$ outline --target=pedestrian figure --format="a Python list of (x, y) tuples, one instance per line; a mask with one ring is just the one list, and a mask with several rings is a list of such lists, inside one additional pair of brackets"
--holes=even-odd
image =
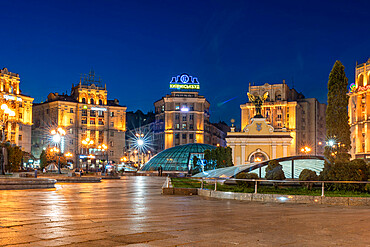
[(161, 167), (162, 166), (158, 167), (157, 171), (158, 169), (158, 176), (161, 176)]
[(36, 179), (37, 177), (37, 169), (35, 169), (35, 172), (34, 170), (35, 173), (34, 175)]
[(160, 176), (162, 176), (163, 170), (162, 166), (160, 166)]

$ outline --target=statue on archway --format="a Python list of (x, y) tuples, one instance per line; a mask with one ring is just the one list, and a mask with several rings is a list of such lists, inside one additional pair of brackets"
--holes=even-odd
[(254, 118), (263, 118), (262, 114), (261, 113), (262, 105), (264, 101), (268, 98), (268, 92), (266, 92), (262, 95), (264, 96), (253, 95), (248, 92), (247, 94), (250, 102), (254, 104), (256, 108), (256, 116), (255, 114)]

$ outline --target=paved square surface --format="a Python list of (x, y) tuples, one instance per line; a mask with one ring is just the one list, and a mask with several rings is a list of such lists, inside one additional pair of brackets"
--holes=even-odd
[(166, 179), (158, 177), (124, 177), (120, 180), (110, 180), (97, 184), (58, 184), (56, 190), (34, 190), (0, 191), (0, 246), (165, 246), (370, 246), (370, 209), (366, 207), (347, 207), (316, 205), (263, 203), (208, 199), (197, 196), (161, 196), (161, 187)]

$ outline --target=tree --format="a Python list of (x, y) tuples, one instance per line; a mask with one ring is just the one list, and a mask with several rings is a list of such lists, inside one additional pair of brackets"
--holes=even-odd
[(336, 61), (329, 76), (328, 87), (328, 103), (326, 111), (326, 132), (328, 138), (333, 138), (335, 141), (335, 145), (331, 146), (326, 146), (324, 154), (329, 160), (331, 162), (348, 162), (350, 158), (349, 151), (351, 147), (350, 136), (350, 127), (348, 121), (349, 120), (348, 113), (348, 105), (349, 97), (347, 94), (348, 79), (345, 74), (344, 67), (340, 61)]
[(42, 150), (41, 154), (40, 155), (40, 166), (42, 170), (44, 168), (48, 165), (47, 160), (47, 154), (45, 150)]
[(17, 146), (7, 145), (8, 155), (8, 165), (6, 169), (12, 172), (17, 171), (19, 170), (22, 164), (23, 156), (23, 152), (19, 146)]
[(281, 165), (280, 165), (278, 161), (274, 160), (273, 160), (269, 162), (267, 167), (265, 171), (266, 173), (265, 178), (269, 180), (283, 180), (286, 178), (283, 170)]
[(206, 162), (205, 170), (211, 170), (213, 169), (226, 167), (233, 166), (232, 159), (232, 149), (229, 147), (223, 148), (225, 147), (217, 147), (216, 149), (210, 150), (205, 150), (204, 153), (204, 158)]
[[(318, 180), (318, 176), (315, 171), (307, 169), (303, 169), (300, 174), (299, 176), (299, 180), (302, 181), (316, 181)], [(312, 188), (314, 184), (312, 183), (301, 183), (308, 189), (312, 189)]]

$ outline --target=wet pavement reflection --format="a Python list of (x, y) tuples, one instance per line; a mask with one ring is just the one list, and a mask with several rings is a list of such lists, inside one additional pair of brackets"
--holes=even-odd
[(370, 211), (369, 207), (341, 207), (318, 205), (280, 204), (232, 201), (226, 200), (208, 199), (196, 196), (161, 196), (161, 187), (166, 179), (159, 177), (141, 177), (129, 176), (116, 180), (105, 180), (101, 183), (57, 184), (57, 189), (0, 191), (0, 246), (154, 246), (281, 246), (327, 246), (331, 245), (352, 246), (355, 240), (357, 246), (365, 246), (369, 243)]

